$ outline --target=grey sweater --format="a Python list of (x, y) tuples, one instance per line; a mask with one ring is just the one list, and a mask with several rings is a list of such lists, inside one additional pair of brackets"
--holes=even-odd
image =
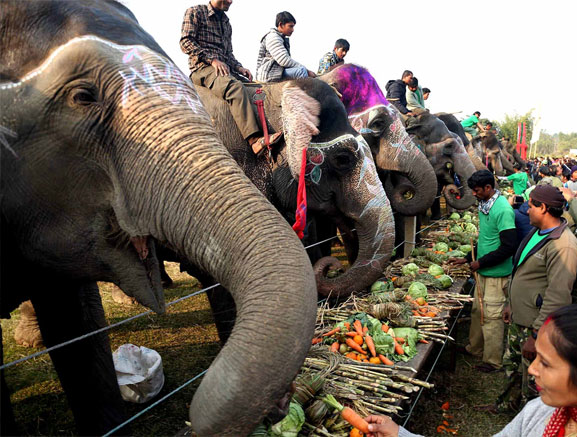
[[(544, 404), (539, 397), (529, 402), (517, 416), (501, 431), (492, 437), (541, 437), (547, 424), (549, 419), (555, 410), (555, 408)], [(424, 436), (411, 433), (404, 428), (400, 427), (398, 437), (422, 437)]]

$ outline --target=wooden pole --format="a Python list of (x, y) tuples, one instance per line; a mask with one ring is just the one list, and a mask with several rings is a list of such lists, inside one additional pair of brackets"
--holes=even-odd
[(404, 217), (405, 226), (404, 227), (404, 254), (403, 252), (404, 257), (408, 257), (412, 251), (415, 247), (416, 243), (416, 216), (412, 216), (408, 217)]
[[(475, 270), (474, 274), (476, 291), (477, 291), (478, 304), (480, 309), (480, 325), (483, 326), (484, 324), (484, 320), (483, 297), (483, 292), (479, 284), (479, 275)], [(471, 249), (471, 253), (473, 262), (476, 260), (473, 242), (472, 237), (470, 240)]]

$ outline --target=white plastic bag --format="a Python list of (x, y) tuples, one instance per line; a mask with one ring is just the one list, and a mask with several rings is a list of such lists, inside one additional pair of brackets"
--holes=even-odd
[(148, 401), (158, 394), (162, 388), (164, 383), (164, 377), (162, 365), (162, 359), (157, 351), (144, 347), (139, 347), (132, 344), (124, 344), (117, 349), (113, 354), (113, 359), (117, 377), (122, 397), (126, 401), (137, 403), (143, 403)]

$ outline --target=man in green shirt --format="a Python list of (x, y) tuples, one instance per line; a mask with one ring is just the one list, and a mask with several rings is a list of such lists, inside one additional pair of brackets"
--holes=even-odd
[(484, 131), (484, 128), (480, 122), (479, 119), (481, 115), (480, 111), (475, 111), (473, 115), (460, 122), (465, 132), (470, 134), (473, 137), (477, 136), (478, 132)]
[(514, 173), (506, 177), (506, 179), (513, 182), (513, 187), (515, 195), (522, 195), (527, 188), (528, 176), (524, 171), (520, 171), (520, 165), (516, 163), (514, 166)]
[[(477, 283), (471, 315), (471, 325), (469, 333), (469, 343), (466, 347), (467, 352), (473, 355), (482, 357), (483, 363), (475, 368), (484, 372), (492, 372), (501, 368), (503, 355), (504, 325), (502, 315), (506, 302), (506, 295), (513, 266), (511, 258), (515, 251), (517, 242), (514, 211), (508, 202), (495, 187), (495, 178), (489, 170), (478, 170), (466, 182), (479, 202), (479, 235), (477, 249), (477, 260), (470, 263), (471, 270), (476, 273)], [(468, 262), (465, 258), (452, 261), (457, 264)], [(481, 310), (483, 315), (483, 320), (481, 320)]]

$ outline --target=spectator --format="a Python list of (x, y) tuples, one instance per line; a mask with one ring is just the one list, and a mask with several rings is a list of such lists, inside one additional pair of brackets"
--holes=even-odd
[(289, 38), (293, 33), (296, 22), (295, 18), (288, 12), (284, 11), (277, 14), (275, 24), (277, 28), (272, 28), (261, 40), (259, 53), (257, 63), (256, 77), (258, 81), (264, 82), (279, 81), (283, 79), (292, 79), (308, 77), (316, 77), (315, 73), (309, 70), (303, 65), (292, 59), (290, 52), (290, 45)]
[(422, 88), (423, 96), (423, 100), (428, 100), (431, 91), (430, 89), (425, 87), (426, 88)]
[[(500, 432), (492, 437), (532, 437), (574, 435), (571, 431), (575, 422), (575, 406), (577, 402), (577, 342), (577, 305), (568, 305), (552, 313), (540, 330), (536, 344), (536, 358), (528, 370), (542, 389), (539, 398), (529, 402), (519, 414)], [(412, 433), (396, 424), (389, 416), (373, 415), (366, 418), (369, 425), (368, 437), (423, 437)]]
[(561, 181), (563, 185), (564, 189), (568, 187), (568, 183), (571, 179), (571, 174), (570, 170), (563, 170), (561, 177)]
[(572, 168), (571, 166), (571, 174), (570, 179), (567, 183), (567, 188), (568, 188), (573, 191), (577, 191), (577, 166), (573, 166)]
[(406, 86), (413, 77), (413, 73), (409, 70), (405, 70), (402, 75), (402, 78), (397, 80), (389, 80), (386, 85), (386, 99), (403, 115), (405, 120), (409, 116), (413, 115), (407, 107), (406, 94)]
[(321, 58), (319, 62), (319, 66), (317, 74), (322, 74), (327, 72), (331, 67), (340, 63), (344, 63), (344, 59), (350, 49), (350, 45), (348, 41), (344, 39), (338, 39), (334, 45), (333, 51), (327, 53)]
[(528, 213), (529, 207), (528, 201), (520, 202), (520, 198), (518, 201), (515, 201), (517, 196), (513, 196), (509, 199), (513, 199), (512, 206), (514, 211), (515, 217), (515, 223), (517, 235), (517, 242), (521, 242), (529, 233), (529, 232), (533, 230)]
[[(233, 0), (212, 0), (207, 4), (199, 5), (188, 8), (185, 13), (182, 27), (180, 43), (181, 50), (189, 56), (190, 79), (197, 86), (206, 86), (212, 94), (226, 101), (230, 106), (231, 113), (243, 137), (252, 147), (255, 154), (264, 148), (265, 142), (255, 114), (252, 108), (251, 97), (243, 85), (232, 73), (237, 73), (251, 81), (252, 75), (234, 56), (232, 46), (232, 29), (226, 13)], [(280, 138), (282, 133), (276, 133), (270, 136), (270, 144), (276, 143)]]
[[(567, 201), (559, 189), (550, 185), (539, 185), (530, 193), (529, 210), (530, 223), (536, 228), (527, 235), (518, 248), (513, 261), (514, 266), (509, 294), (509, 304), (503, 314), (503, 320), (509, 324), (506, 350), (502, 361), (506, 372), (506, 386), (498, 401), (499, 409), (511, 408), (516, 409), (538, 394), (530, 385), (527, 371), (531, 361), (535, 358), (535, 341), (538, 331), (552, 312), (572, 302), (577, 272), (577, 240), (567, 226), (567, 222), (562, 216)], [(520, 394), (512, 395), (519, 387)]]
[(558, 188), (562, 188), (562, 183), (560, 179), (554, 176), (552, 176), (550, 166), (545, 165), (540, 167), (538, 171), (539, 177), (538, 185), (548, 184), (554, 186)]
[[(502, 314), (506, 301), (506, 293), (509, 283), (509, 276), (513, 268), (512, 259), (517, 244), (514, 213), (512, 207), (496, 188), (493, 174), (487, 170), (478, 170), (466, 182), (479, 202), (479, 234), (476, 261), (470, 263), (471, 270), (478, 273), (478, 283), (475, 290), (469, 335), (469, 343), (465, 349), (469, 354), (482, 357), (483, 363), (475, 368), (484, 372), (492, 372), (501, 369), (503, 354), (504, 324)], [(467, 262), (464, 257), (452, 261), (455, 265)], [(480, 299), (485, 323), (481, 323)]]
[(480, 122), (479, 118), (481, 114), (479, 111), (475, 111), (472, 116), (469, 117), (462, 121), (461, 120), (461, 124), (465, 132), (470, 134), (473, 137), (477, 136), (478, 132), (484, 131), (484, 128)]
[(412, 112), (417, 109), (425, 110), (424, 100), (423, 96), (423, 92), (421, 88), (418, 84), (418, 79), (413, 76), (407, 85), (406, 97), (407, 105), (407, 109)]

